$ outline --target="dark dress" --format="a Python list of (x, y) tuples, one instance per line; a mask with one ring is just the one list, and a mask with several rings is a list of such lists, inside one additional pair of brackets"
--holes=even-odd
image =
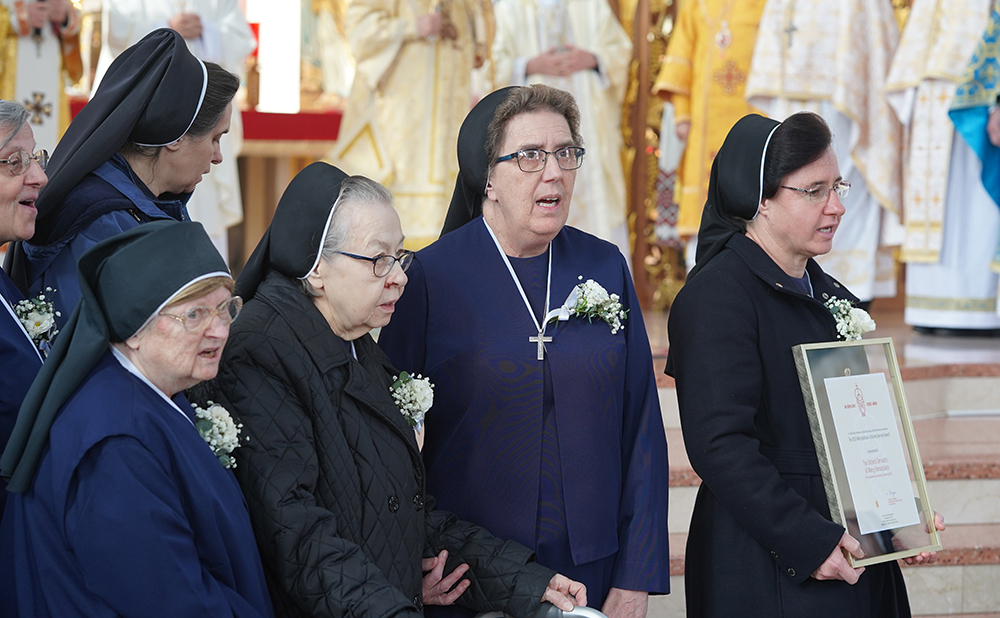
[(170, 219), (181, 221), (190, 220), (185, 205), (191, 194), (187, 194), (160, 199), (152, 195), (121, 155), (116, 154), (111, 159), (83, 178), (66, 196), (56, 209), (60, 216), (50, 218), (44, 229), (40, 227), (32, 242), (24, 242), (26, 286), (31, 295), (36, 295), (47, 287), (53, 289), (52, 297), (62, 316), (56, 319), (60, 328), (70, 316), (80, 297), (79, 283), (77, 277), (77, 262), (83, 253), (98, 242), (148, 221)]
[(224, 468), (194, 427), (192, 408), (180, 393), (172, 399), (180, 410), (169, 404), (164, 396), (128, 370), (108, 351), (60, 412), (50, 430), (48, 443), (28, 493), (10, 493), (0, 546), (0, 573), (12, 574), (16, 594), (0, 597), (0, 615), (42, 618), (125, 616), (213, 616), (268, 617), (272, 610), (245, 503), (233, 474)]
[[(37, 349), (12, 312), (18, 301), (25, 299), (16, 288), (4, 272), (0, 271), (0, 292), (7, 307), (0, 307), (0, 452), (2, 452), (11, 434), (22, 402), (42, 363), (42, 359)], [(7, 499), (6, 482), (0, 479), (0, 519)]]
[(312, 301), (284, 275), (271, 271), (234, 324), (215, 385), (217, 394), (239, 417), (251, 442), (237, 451), (237, 476), (245, 492), (278, 616), (418, 616), (421, 609), (421, 559), (449, 550), (448, 572), (459, 562), (468, 562), (473, 583), (459, 601), (482, 611), (502, 611), (520, 618), (532, 616), (554, 572), (534, 562), (534, 554), (520, 543), (498, 540), (485, 530), (438, 509), (425, 488), (425, 472), (413, 431), (392, 400), (389, 389), (396, 372), (368, 334), (352, 342), (358, 358), (351, 357), (351, 346), (335, 335)]
[(668, 369), (675, 378), (685, 444), (692, 465), (703, 481), (697, 497), (688, 539), (685, 573), (688, 617), (705, 617), (882, 617), (909, 616), (909, 607), (900, 570), (895, 562), (868, 567), (854, 587), (842, 581), (820, 581), (810, 577), (835, 548), (845, 529), (831, 521), (792, 353), (795, 344), (837, 340), (836, 321), (823, 303), (830, 298), (858, 300), (810, 259), (807, 266), (815, 296), (807, 296), (754, 242), (738, 234), (679, 292), (669, 315), (670, 359)]
[[(409, 281), (390, 324), (380, 333), (379, 342), (399, 369), (428, 376), (435, 385), (435, 405), (428, 414), (423, 456), (428, 470), (428, 487), (443, 507), (504, 537), (515, 539), (538, 551), (540, 562), (586, 584), (589, 605), (600, 608), (610, 587), (659, 593), (669, 591), (666, 446), (648, 341), (627, 266), (617, 247), (578, 230), (565, 226), (552, 242), (551, 308), (560, 307), (577, 284), (592, 279), (617, 295), (628, 312), (623, 330), (613, 334), (604, 320), (575, 317), (548, 325), (545, 359), (538, 362), (536, 345), (528, 340), (538, 332), (482, 218), (476, 219), (419, 252), (408, 272)], [(547, 257), (510, 260), (538, 316), (544, 303)]]

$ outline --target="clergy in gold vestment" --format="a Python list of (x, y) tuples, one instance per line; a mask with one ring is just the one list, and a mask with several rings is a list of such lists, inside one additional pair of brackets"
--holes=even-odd
[(622, 162), (621, 106), (624, 95), (632, 49), (631, 40), (612, 11), (607, 0), (497, 0), (494, 5), (496, 29), (493, 51), (497, 87), (541, 83), (570, 92), (579, 105), (581, 113), (580, 131), (587, 151), (586, 158), (597, 163), (589, 174), (581, 176), (577, 181), (567, 224), (615, 243), (631, 265), (631, 253), (626, 218), (627, 213), (625, 180)]
[(725, 137), (736, 121), (753, 110), (744, 100), (744, 91), (764, 0), (687, 0), (681, 7), (653, 92), (669, 99), (675, 107), (675, 122), (680, 137), (684, 138), (682, 126), (688, 122), (687, 143), (679, 174), (679, 211), (678, 231), (683, 237), (697, 234), (705, 201), (712, 162)]
[(908, 136), (909, 148), (905, 164), (904, 221), (906, 232), (901, 259), (907, 262), (906, 305), (904, 316), (906, 323), (919, 327), (949, 329), (999, 329), (1000, 318), (997, 312), (998, 276), (990, 270), (1000, 228), (1000, 209), (984, 188), (981, 176), (982, 162), (961, 135), (957, 134), (948, 113), (989, 22), (992, 0), (924, 0), (914, 3), (894, 58), (885, 91)]
[(348, 173), (367, 176), (391, 188), (409, 249), (418, 249), (438, 238), (458, 171), (456, 148), (459, 127), (470, 107), (472, 69), (487, 53), (485, 5), (477, 0), (350, 0), (347, 10), (347, 33), (357, 69), (337, 145), (327, 159)]
[(40, 3), (36, 0), (0, 0), (0, 98), (22, 102), (32, 114), (29, 121), (38, 148), (53, 151), (57, 142), (68, 126), (70, 119), (69, 103), (64, 87), (67, 76), (72, 80), (80, 79), (81, 73), (79, 46), (79, 13), (68, 0), (54, 0)]
[(802, 110), (821, 114), (834, 135), (833, 146), (842, 175), (852, 186), (831, 252), (816, 259), (826, 271), (848, 287), (862, 301), (896, 296), (895, 264), (891, 249), (902, 243), (902, 228), (899, 217), (902, 198), (902, 128), (882, 92), (899, 36), (897, 22), (890, 3), (864, 0), (769, 0), (762, 15), (745, 94), (750, 103), (778, 121)]

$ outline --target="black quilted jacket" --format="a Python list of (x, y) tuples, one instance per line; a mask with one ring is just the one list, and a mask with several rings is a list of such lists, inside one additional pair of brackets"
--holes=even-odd
[(335, 335), (311, 301), (284, 277), (271, 272), (233, 326), (217, 379), (206, 390), (236, 415), (250, 441), (236, 451), (236, 474), (243, 488), (278, 616), (379, 616), (419, 615), (421, 608), (421, 559), (449, 550), (448, 572), (461, 562), (469, 563), (472, 584), (458, 602), (479, 611), (503, 611), (518, 618), (533, 616), (553, 571), (535, 563), (532, 551), (513, 541), (505, 542), (447, 512), (434, 509), (434, 499), (424, 493), (425, 473), (414, 435), (390, 397), (389, 388), (395, 370), (368, 334), (355, 341), (357, 361), (350, 357), (348, 347)]

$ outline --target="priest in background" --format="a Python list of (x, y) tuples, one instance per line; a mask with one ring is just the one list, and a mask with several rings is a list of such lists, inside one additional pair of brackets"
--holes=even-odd
[(354, 174), (366, 176), (391, 189), (409, 250), (422, 248), (437, 238), (445, 218), (449, 197), (459, 169), (454, 153), (460, 123), (471, 106), (471, 81), (473, 68), (481, 65), (490, 47), (486, 37), (489, 5), (478, 0), (413, 0), (405, 2), (386, 0), (353, 0), (347, 5), (346, 30), (357, 71), (344, 113), (337, 145), (328, 157), (329, 162)]
[(851, 184), (851, 201), (829, 252), (816, 258), (824, 270), (850, 289), (863, 302), (896, 295), (896, 270), (893, 252), (902, 242), (903, 231), (900, 219), (902, 199), (902, 128), (882, 92), (899, 36), (897, 22), (890, 3), (861, 0), (769, 0), (762, 16), (745, 93), (749, 103), (772, 118), (783, 119), (798, 111), (813, 111), (824, 119), (834, 135), (833, 146), (843, 178)]
[[(102, 19), (102, 48), (95, 77), (94, 92), (113, 60), (124, 50), (137, 42), (154, 29), (168, 27), (180, 33), (195, 56), (204, 61), (213, 62), (242, 77), (244, 73), (246, 57), (253, 51), (256, 43), (237, 0), (187, 0), (183, 2), (134, 0), (103, 0)], [(242, 115), (237, 108), (232, 116), (230, 129), (222, 144), (223, 162), (211, 169), (187, 204), (191, 219), (201, 222), (224, 258), (229, 262), (228, 229), (244, 220), (237, 159), (243, 144)]]
[[(653, 93), (673, 103), (676, 132), (679, 138), (688, 142), (679, 169), (679, 180), (675, 198), (679, 204), (678, 233), (683, 238), (690, 238), (698, 233), (703, 205), (706, 201), (711, 165), (727, 134), (737, 120), (754, 111), (743, 97), (764, 0), (689, 0), (680, 7), (674, 29), (669, 41), (665, 58), (653, 87)], [(689, 243), (689, 266), (694, 264), (694, 243)]]
[[(615, 246), (566, 224), (578, 175), (597, 173), (605, 160), (584, 161), (578, 109), (569, 93), (540, 84), (496, 90), (479, 102), (462, 125), (458, 147), (461, 169), (444, 236), (415, 256), (392, 322), (381, 331), (379, 343), (399, 370), (425, 375), (434, 383), (435, 408), (426, 416), (426, 437), (422, 453), (427, 471), (427, 486), (442, 508), (535, 550), (538, 561), (586, 585), (588, 603), (613, 618), (645, 618), (648, 595), (669, 592), (669, 556), (667, 526), (668, 475), (666, 444), (646, 330), (626, 260)], [(428, 617), (469, 616), (451, 608), (427, 608)]]
[(632, 42), (605, 0), (498, 0), (494, 5), (497, 31), (493, 46), (496, 86), (541, 83), (567, 91), (573, 95), (581, 111), (581, 132), (590, 158), (601, 161), (599, 166), (580, 178), (573, 195), (573, 202), (567, 224), (614, 243), (631, 264), (631, 251), (627, 221), (626, 187), (621, 158), (623, 143), (621, 128), (621, 108), (627, 83)]
[(79, 13), (69, 0), (0, 0), (0, 99), (21, 102), (33, 113), (30, 122), (38, 148), (52, 152), (70, 122), (69, 102), (65, 90), (66, 80), (77, 81), (82, 75), (79, 44)]
[[(910, 140), (905, 172), (904, 213), (905, 239), (900, 258), (907, 263), (905, 323), (934, 333), (947, 334), (996, 332), (1000, 327), (1000, 315), (997, 311), (998, 281), (996, 255), (1000, 225), (999, 192), (984, 185), (984, 173), (996, 173), (976, 151), (989, 155), (995, 148), (984, 143), (989, 97), (996, 94), (995, 60), (981, 52), (996, 47), (997, 25), (990, 20), (991, 0), (930, 0), (914, 3), (895, 55), (885, 90)], [(978, 107), (979, 130), (971, 130), (974, 117), (949, 117), (949, 112)], [(989, 85), (977, 103), (974, 85), (982, 77)], [(992, 76), (977, 69), (978, 64), (994, 70)]]

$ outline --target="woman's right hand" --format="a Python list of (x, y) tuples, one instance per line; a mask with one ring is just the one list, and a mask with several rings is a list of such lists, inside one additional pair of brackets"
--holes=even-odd
[(818, 580), (842, 580), (852, 585), (856, 584), (865, 569), (864, 567), (852, 568), (843, 551), (847, 551), (856, 559), (864, 558), (864, 553), (859, 542), (845, 531), (841, 539), (830, 555), (811, 576)]
[(585, 585), (570, 579), (558, 573), (552, 577), (542, 598), (543, 602), (548, 601), (560, 609), (566, 612), (572, 611), (575, 606), (585, 606), (587, 602)]
[(445, 578), (443, 574), (448, 555), (447, 550), (442, 550), (438, 555), (432, 558), (422, 559), (422, 569), (425, 574), (422, 580), (422, 597), (424, 605), (452, 605), (470, 585), (469, 579), (465, 579), (455, 585), (458, 581), (469, 569), (468, 564), (462, 564), (457, 567)]

